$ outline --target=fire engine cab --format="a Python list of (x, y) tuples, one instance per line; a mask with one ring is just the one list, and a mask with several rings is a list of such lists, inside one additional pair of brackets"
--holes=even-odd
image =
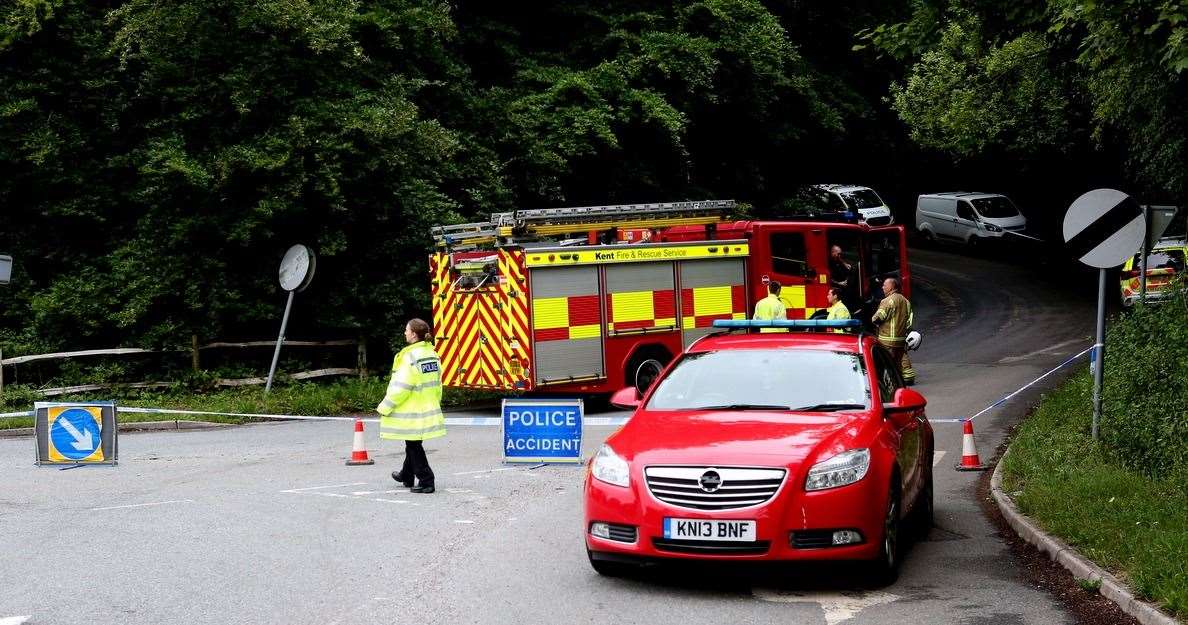
[[(714, 331), (713, 320), (748, 318), (756, 302), (766, 296), (768, 281), (779, 281), (788, 319), (804, 319), (827, 307), (828, 287), (839, 286), (853, 317), (869, 319), (881, 296), (881, 280), (894, 276), (901, 281), (904, 294), (911, 296), (904, 228), (826, 221), (730, 221), (734, 200), (706, 201), (528, 210), (493, 214), (488, 222), (433, 227), (436, 250), (429, 258), (433, 323), (444, 385), (462, 388), (589, 394), (610, 393), (630, 384), (644, 391), (670, 360), (697, 339)], [(833, 247), (840, 249), (840, 258), (830, 258)]]

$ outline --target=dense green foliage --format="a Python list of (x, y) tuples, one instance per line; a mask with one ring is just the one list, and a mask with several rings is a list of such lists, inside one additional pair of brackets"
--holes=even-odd
[[(367, 336), (376, 349), (397, 337), (404, 318), (427, 313), (425, 262), (428, 226), (518, 207), (734, 197), (763, 210), (787, 202), (805, 182), (855, 182), (875, 186), (909, 220), (915, 194), (964, 184), (1008, 192), (1036, 217), (1051, 216), (1084, 189), (1088, 172), (1116, 169), (1123, 150), (1134, 163), (1130, 183), (1170, 193), (1143, 199), (1180, 201), (1183, 189), (1184, 5), (1172, 0), (1129, 0), (1118, 7), (1052, 0), (1002, 12), (1003, 2), (978, 2), (961, 9), (930, 1), (813, 3), (743, 0), (488, 3), (427, 0), (18, 0), (0, 4), (0, 251), (16, 257), (13, 284), (0, 288), (0, 342), (7, 355), (117, 345), (184, 349), (192, 333), (204, 340), (271, 336), (284, 301), (275, 281), (276, 262), (288, 245), (304, 241), (319, 252), (318, 277), (297, 299), (289, 336)], [(887, 56), (851, 50), (856, 42), (875, 43)]]
[[(1112, 383), (1100, 444), (1090, 438), (1092, 378), (1084, 370), (1064, 386), (1046, 397), (1020, 428), (1004, 461), (1004, 485), (1024, 513), (1095, 561), (1125, 579), (1142, 596), (1181, 616), (1188, 615), (1188, 514), (1188, 472), (1157, 472), (1160, 478), (1137, 468), (1143, 462), (1118, 445), (1125, 434), (1153, 429), (1160, 420), (1156, 413), (1123, 409)], [(1180, 439), (1173, 439), (1170, 433), (1158, 444), (1166, 453), (1182, 453), (1185, 396), (1182, 390), (1178, 407)], [(1108, 366), (1107, 371), (1134, 382), (1138, 375), (1127, 376)], [(1108, 360), (1123, 361), (1114, 350)]]

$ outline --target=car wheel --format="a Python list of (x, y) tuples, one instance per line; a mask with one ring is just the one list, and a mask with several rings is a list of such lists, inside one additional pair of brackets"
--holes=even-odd
[(592, 567), (599, 575), (607, 577), (620, 577), (628, 574), (633, 570), (632, 566), (625, 563), (596, 559), (592, 551), (587, 549), (588, 559)]
[(883, 532), (880, 538), (880, 547), (879, 554), (873, 562), (871, 572), (875, 582), (881, 585), (887, 585), (896, 581), (899, 571), (901, 550), (900, 545), (900, 533), (901, 525), (900, 514), (901, 498), (898, 484), (894, 483), (890, 492), (884, 516)]
[(918, 540), (922, 540), (927, 537), (934, 523), (934, 496), (933, 477), (930, 469), (913, 510), (913, 529)]

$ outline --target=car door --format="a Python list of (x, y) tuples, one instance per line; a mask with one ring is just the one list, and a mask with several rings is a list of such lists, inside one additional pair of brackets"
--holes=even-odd
[[(923, 430), (920, 415), (911, 415), (908, 419), (901, 420), (902, 425), (897, 425), (895, 421), (887, 419), (887, 425), (894, 428), (899, 437), (899, 446), (896, 452), (896, 459), (902, 476), (904, 501), (913, 501), (921, 485), (923, 444)], [(892, 402), (896, 390), (904, 386), (897, 367), (892, 361), (890, 355), (881, 347), (876, 345), (872, 351), (876, 376), (878, 381), (881, 400), (884, 404)]]

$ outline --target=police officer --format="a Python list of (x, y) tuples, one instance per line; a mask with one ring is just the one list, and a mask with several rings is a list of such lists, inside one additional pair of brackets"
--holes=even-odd
[[(850, 319), (851, 316), (848, 308), (842, 300), (840, 287), (829, 287), (827, 294), (827, 300), (830, 305), (827, 310), (828, 310), (827, 320), (843, 320)], [(839, 333), (843, 332), (843, 328), (832, 329), (832, 332)]]
[(428, 324), (420, 319), (412, 319), (406, 325), (405, 338), (409, 344), (396, 355), (393, 362), (392, 375), (385, 397), (375, 410), (381, 415), (380, 434), (382, 439), (403, 440), (407, 443), (403, 469), (392, 472), (392, 477), (415, 493), (434, 493), (434, 473), (429, 465), (422, 441), (446, 435), (445, 422), (440, 405), (442, 390), (440, 376), (440, 360), (432, 345)]
[(885, 295), (871, 321), (878, 326), (878, 342), (886, 348), (894, 361), (899, 365), (901, 374), (906, 384), (911, 385), (915, 383), (915, 373), (906, 351), (906, 338), (913, 321), (913, 312), (910, 302), (899, 291), (901, 287), (898, 278), (889, 277), (884, 280), (882, 289)]
[[(786, 319), (786, 308), (779, 296), (782, 287), (779, 282), (771, 279), (768, 283), (768, 289), (769, 295), (756, 304), (753, 320), (782, 320)], [(779, 332), (787, 332), (787, 328), (760, 328), (760, 333)]]

